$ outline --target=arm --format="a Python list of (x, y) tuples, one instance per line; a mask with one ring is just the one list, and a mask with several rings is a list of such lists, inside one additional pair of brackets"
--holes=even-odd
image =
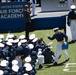
[(65, 37), (65, 42), (68, 42), (68, 36), (67, 35), (63, 33), (64, 39)]
[(69, 13), (67, 19), (67, 23), (69, 27), (70, 25), (70, 13)]
[(47, 37), (48, 39), (53, 40), (55, 39), (55, 33), (52, 37), (48, 36)]

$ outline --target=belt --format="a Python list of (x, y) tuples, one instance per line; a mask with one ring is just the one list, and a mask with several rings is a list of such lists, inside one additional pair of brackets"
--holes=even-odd
[(64, 43), (64, 41), (58, 41), (58, 43)]

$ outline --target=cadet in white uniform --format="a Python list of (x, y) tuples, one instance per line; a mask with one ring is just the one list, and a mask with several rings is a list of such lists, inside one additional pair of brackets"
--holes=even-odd
[(70, 9), (71, 7), (71, 10), (68, 15), (68, 19), (67, 17), (68, 23), (67, 21), (68, 26), (70, 26), (72, 37), (72, 42), (75, 42), (76, 40), (76, 11), (75, 13), (76, 6), (75, 5), (71, 5)]
[[(58, 43), (57, 42), (56, 51), (56, 55), (54, 63), (54, 65), (58, 65), (58, 59), (60, 55), (60, 51), (62, 48), (62, 44), (64, 43), (64, 39), (65, 37), (65, 42), (68, 42), (68, 38), (67, 35), (66, 35), (63, 33), (58, 31), (59, 29), (60, 28), (55, 28), (53, 29), (55, 33), (51, 38), (48, 34), (47, 38), (48, 36), (48, 39), (52, 40), (56, 39)], [(65, 58), (65, 62), (69, 60), (69, 58), (68, 54), (66, 50), (62, 50), (64, 54)]]

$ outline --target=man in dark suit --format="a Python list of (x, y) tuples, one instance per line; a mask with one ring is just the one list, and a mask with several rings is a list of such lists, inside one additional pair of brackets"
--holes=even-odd
[(25, 25), (26, 25), (26, 37), (27, 41), (29, 37), (29, 33), (31, 28), (31, 16), (30, 15), (31, 13), (29, 5), (25, 5), (24, 8), (23, 12)]

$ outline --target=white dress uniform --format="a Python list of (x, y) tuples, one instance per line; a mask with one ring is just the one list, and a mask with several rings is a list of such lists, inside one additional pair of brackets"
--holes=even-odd
[(75, 5), (71, 5), (71, 7), (70, 7), (72, 11), (69, 12), (68, 17), (68, 24), (69, 22), (71, 23), (67, 25), (69, 25), (71, 30), (72, 40), (75, 41), (76, 39), (76, 11), (75, 13), (76, 6)]
[(71, 20), (71, 24), (70, 27), (72, 36), (72, 40), (76, 40), (76, 20)]
[[(64, 39), (65, 37), (65, 42), (69, 41), (68, 40), (68, 39), (67, 35), (63, 34), (65, 33), (59, 32), (58, 31), (59, 28), (55, 28), (53, 29), (55, 33), (52, 37), (48, 36), (47, 35), (48, 39), (52, 40), (56, 39), (58, 43), (57, 42), (56, 49), (56, 55), (55, 59), (54, 63), (55, 61), (54, 65), (57, 65), (59, 56), (60, 55), (60, 51), (62, 48), (62, 44), (64, 43)], [(68, 54), (66, 50), (62, 50), (65, 57), (65, 61), (68, 61), (69, 59), (69, 58)]]
[[(60, 53), (61, 48), (62, 49), (62, 44), (64, 43), (58, 43), (56, 47), (56, 53), (55, 62), (58, 62), (58, 60)], [(66, 60), (68, 60), (69, 57), (67, 51), (66, 50), (62, 50), (64, 55)]]

